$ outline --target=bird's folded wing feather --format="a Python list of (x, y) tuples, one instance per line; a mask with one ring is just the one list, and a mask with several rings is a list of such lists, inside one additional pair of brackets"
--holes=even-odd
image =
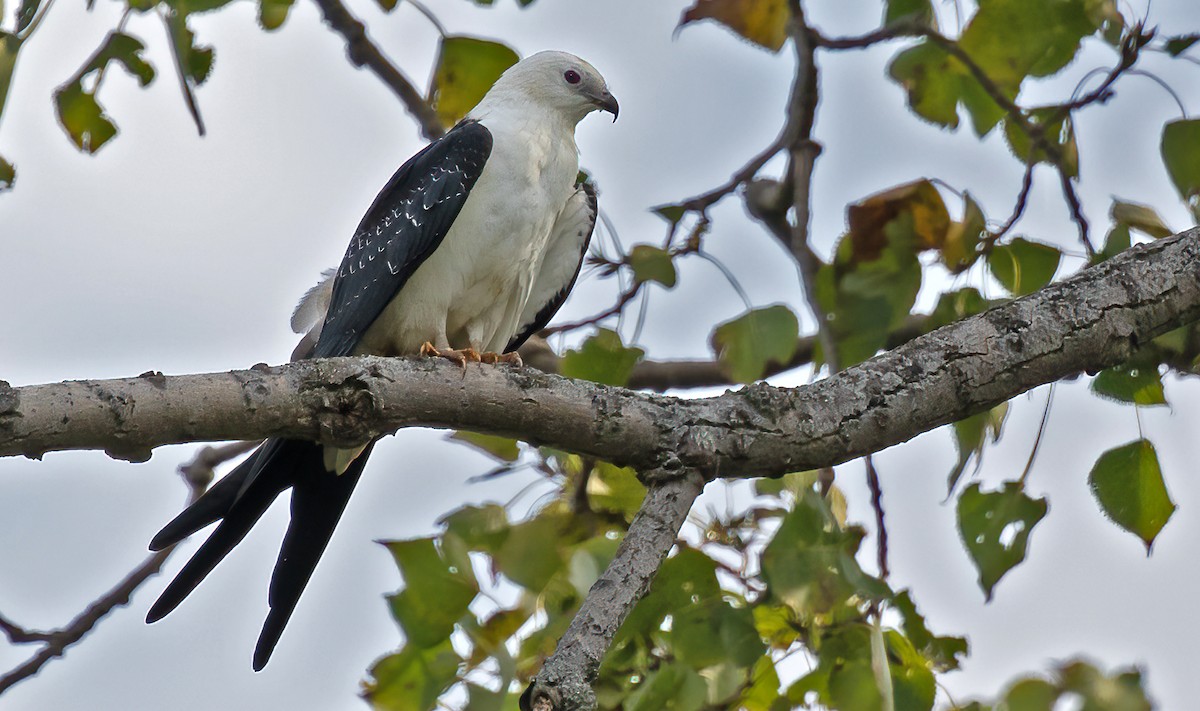
[(546, 254), (521, 317), (519, 330), (506, 347), (505, 352), (513, 352), (546, 325), (564, 303), (578, 276), (593, 233), (597, 216), (597, 197), (594, 189), (589, 183), (581, 183), (569, 199), (555, 222)]
[(335, 277), (328, 311), (311, 357), (349, 356), (363, 335), (414, 272), (440, 244), (461, 210), (480, 175), (491, 152), (492, 140), (489, 130), (477, 122), (465, 121), (405, 163), (382, 190), (358, 226)]

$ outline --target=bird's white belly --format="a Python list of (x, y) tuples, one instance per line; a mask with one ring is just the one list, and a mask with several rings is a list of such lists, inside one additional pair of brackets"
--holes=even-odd
[[(484, 183), (490, 177), (486, 169), (455, 223), (435, 252), (420, 266), (363, 337), (356, 352), (389, 355), (416, 354), (426, 341), (440, 348), (472, 348), (500, 352), (519, 328), (519, 319), (541, 264), (558, 210), (550, 205), (563, 205), (572, 186), (568, 179), (564, 191), (535, 191), (496, 190)], [(514, 193), (538, 195), (542, 204), (513, 204)]]

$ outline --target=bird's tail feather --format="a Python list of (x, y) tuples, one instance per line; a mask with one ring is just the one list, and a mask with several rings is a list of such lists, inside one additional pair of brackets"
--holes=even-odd
[(257, 672), (266, 665), (341, 516), (360, 477), (375, 441), (371, 441), (343, 473), (333, 476), (325, 469), (323, 457), (319, 452), (314, 459), (305, 462), (303, 468), (297, 467), (291, 502), (291, 518), (272, 577), (269, 593), (270, 610), (264, 624), (254, 653), (253, 667)]
[(158, 533), (151, 542), (151, 549), (158, 550), (173, 544), (216, 520), (221, 522), (155, 602), (146, 616), (147, 622), (155, 622), (173, 611), (245, 536), (281, 492), (292, 487), (291, 518), (273, 574), (268, 599), (271, 608), (261, 632), (253, 660), (254, 670), (261, 670), (268, 661), (341, 516), (358, 481), (374, 442), (370, 442), (342, 474), (334, 475), (325, 469), (323, 447), (316, 443), (294, 440), (270, 440)]
[[(240, 475), (230, 488), (239, 488), (254, 473), (252, 484), (240, 495), (222, 493), (221, 497), (234, 496), (233, 500), (227, 511), (220, 515), (222, 521), (167, 587), (148, 612), (146, 620), (151, 623), (160, 619), (175, 609), (247, 534), (278, 495), (292, 484), (289, 468), (284, 461), (257, 473), (252, 466)], [(179, 525), (178, 530), (196, 529), (214, 520), (206, 509), (191, 520)], [(165, 528), (154, 540), (168, 540), (167, 532)], [(319, 450), (316, 455), (317, 461), (321, 461)], [(193, 506), (201, 504), (202, 498)], [(174, 520), (167, 528), (176, 524)]]
[(177, 543), (208, 525), (225, 517), (233, 507), (243, 484), (259, 459), (262, 449), (260, 446), (254, 453), (221, 479), (191, 505), (185, 509), (157, 533), (151, 541), (149, 547), (151, 551), (159, 551)]

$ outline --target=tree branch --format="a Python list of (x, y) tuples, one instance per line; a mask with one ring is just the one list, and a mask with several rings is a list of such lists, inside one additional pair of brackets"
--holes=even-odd
[(543, 443), (645, 471), (697, 469), (707, 476), (736, 477), (769, 476), (841, 463), (907, 440), (920, 433), (984, 410), (1043, 383), (1125, 362), (1137, 347), (1158, 335), (1200, 318), (1200, 228), (1137, 247), (1039, 292), (937, 330), (814, 384), (788, 389), (759, 384), (713, 398), (691, 400), (652, 395), (508, 367), (470, 367), (465, 371), (439, 359), (339, 358), (213, 374), (70, 382), (14, 388), (0, 383), (0, 456), (36, 456), (62, 449), (103, 449), (120, 458), (144, 461), (154, 447), (170, 443), (275, 437), (302, 438), (350, 446), (399, 427), (426, 426), (463, 428)]
[(364, 25), (350, 13), (347, 7), (339, 0), (314, 0), (320, 9), (326, 23), (346, 40), (348, 57), (355, 66), (368, 68), (389, 87), (405, 105), (410, 113), (418, 123), (425, 139), (432, 140), (444, 134), (445, 128), (433, 109), (409, 79), (386, 58), (378, 46), (367, 36)]
[(673, 545), (693, 503), (703, 488), (704, 479), (695, 469), (684, 472), (668, 472), (665, 480), (657, 480), (663, 473), (652, 473), (645, 478), (648, 488), (647, 496), (609, 566), (593, 585), (554, 652), (547, 660), (521, 697), (520, 706), (523, 711), (557, 711), (595, 708), (595, 696), (592, 688), (601, 662), (622, 622), (649, 587), (662, 562)]

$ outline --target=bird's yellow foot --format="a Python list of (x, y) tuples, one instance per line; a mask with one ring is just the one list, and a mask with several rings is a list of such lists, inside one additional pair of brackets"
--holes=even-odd
[(504, 363), (512, 365), (516, 367), (523, 367), (523, 362), (520, 356), (516, 351), (502, 354), (493, 352), (485, 352), (480, 354), (480, 362), (487, 364), (493, 364)]
[(427, 341), (421, 347), (419, 352), (421, 356), (432, 357), (441, 357), (459, 365), (465, 370), (468, 361), (477, 363), (481, 362), (481, 356), (479, 352), (472, 348), (460, 349), (438, 349), (432, 343)]

